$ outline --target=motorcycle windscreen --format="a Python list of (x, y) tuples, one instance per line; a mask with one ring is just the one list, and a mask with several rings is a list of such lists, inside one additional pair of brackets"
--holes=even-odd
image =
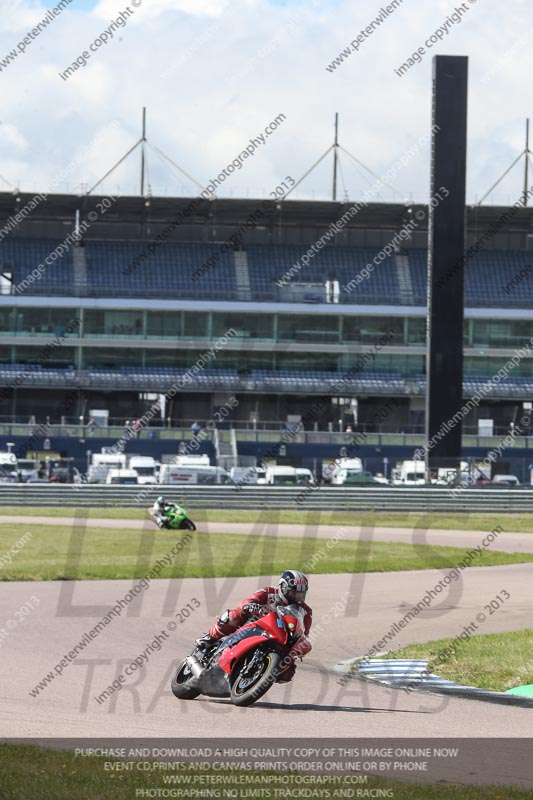
[(304, 635), (304, 617), (301, 609), (298, 606), (290, 605), (285, 607), (281, 607), (277, 609), (278, 616), (282, 618), (283, 622), (292, 638), (297, 639)]

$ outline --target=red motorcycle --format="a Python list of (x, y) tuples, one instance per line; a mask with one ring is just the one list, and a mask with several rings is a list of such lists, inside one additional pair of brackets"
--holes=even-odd
[(207, 652), (197, 649), (180, 664), (172, 678), (171, 687), (173, 694), (180, 699), (193, 699), (201, 694), (213, 697), (229, 697), (236, 706), (250, 706), (265, 694), (275, 681), (280, 679), (284, 672), (292, 667), (293, 659), (288, 652), (304, 634), (303, 614), (297, 605), (279, 606), (279, 607), (261, 618), (250, 621), (235, 632), (214, 643)]

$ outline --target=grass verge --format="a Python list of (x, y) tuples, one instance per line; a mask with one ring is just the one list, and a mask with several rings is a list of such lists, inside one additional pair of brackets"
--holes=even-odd
[[(355, 511), (351, 512), (307, 512), (299, 509), (275, 511), (219, 509), (215, 510), (191, 508), (190, 515), (197, 522), (234, 522), (249, 523), (264, 522), (288, 524), (298, 524), (347, 525), (360, 526), (413, 528), (420, 523), (428, 529), (492, 531), (499, 524), (507, 531), (533, 533), (533, 514), (479, 514), (411, 513), (383, 512), (379, 513)], [(146, 520), (147, 516), (145, 508), (93, 507), (85, 509), (89, 518)], [(68, 506), (56, 507), (26, 507), (21, 511), (20, 507), (0, 506), (0, 515), (25, 515), (49, 517), (72, 516), (77, 508)], [(181, 500), (177, 494), (167, 499)]]
[[(483, 634), (472, 636), (468, 639), (460, 640), (449, 638), (418, 644), (410, 645), (387, 655), (388, 658), (415, 658), (428, 660), (428, 668), (436, 674), (461, 684), (489, 690), (502, 692), (515, 687), (533, 683), (533, 628), (527, 630), (497, 634)], [(451, 652), (454, 643), (455, 651), (444, 659), (443, 651)]]
[[(292, 565), (309, 573), (353, 573), (452, 568), (464, 559), (469, 551), (465, 548), (391, 542), (351, 541), (271, 536), (171, 531), (111, 529), (89, 527), (43, 526), (20, 550), (14, 547), (28, 530), (28, 525), (0, 524), (0, 554), (10, 553), (11, 562), (5, 556), (0, 562), (0, 580), (37, 580), (128, 579), (144, 577), (158, 560), (164, 561), (177, 541), (182, 543), (175, 557), (162, 565), (160, 578), (271, 576)], [(473, 563), (478, 567), (532, 562), (532, 554), (507, 553), (485, 549)]]
[[(162, 774), (156, 771), (105, 771), (104, 766), (106, 759), (102, 757), (76, 757), (71, 753), (49, 750), (34, 746), (18, 745), (0, 745), (0, 762), (2, 766), (1, 800), (112, 800), (128, 800), (142, 795), (142, 790), (158, 790), (173, 790), (163, 783)], [(498, 796), (507, 800), (524, 800), (532, 795), (529, 791), (512, 787), (416, 784), (370, 778), (359, 790), (369, 792), (359, 795), (353, 783), (337, 782), (319, 796), (342, 797), (342, 789), (351, 791), (344, 796), (385, 796), (375, 790), (391, 790), (387, 794), (397, 800), (482, 800), (493, 800)], [(202, 770), (201, 775), (225, 776), (229, 782), (223, 787), (230, 790), (233, 798), (250, 798), (251, 782), (247, 784), (231, 783), (231, 776), (241, 777), (244, 773), (252, 777), (260, 773), (216, 769), (218, 770)], [(296, 782), (298, 775), (294, 773), (284, 773), (290, 775), (288, 783), (275, 783), (273, 778), (281, 773), (261, 773), (272, 776), (272, 787), (301, 792), (301, 784)], [(184, 768), (177, 773), (183, 780), (182, 786), (187, 791), (186, 777), (199, 778), (198, 772)], [(268, 789), (257, 796), (269, 797), (274, 795)], [(205, 785), (197, 782), (197, 791), (205, 790)], [(288, 790), (283, 796), (290, 796)]]

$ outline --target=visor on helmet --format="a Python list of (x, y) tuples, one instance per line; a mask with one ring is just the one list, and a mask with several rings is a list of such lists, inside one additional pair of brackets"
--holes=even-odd
[(306, 597), (307, 590), (301, 590), (291, 589), (286, 592), (286, 597), (289, 603), (295, 603), (300, 604), (304, 602)]

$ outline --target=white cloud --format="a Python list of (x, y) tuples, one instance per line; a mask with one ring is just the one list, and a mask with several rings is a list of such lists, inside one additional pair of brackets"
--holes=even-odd
[(25, 151), (28, 147), (27, 139), (15, 125), (8, 123), (0, 123), (0, 148), (13, 149), (20, 151)]
[[(134, 9), (137, 13), (141, 11), (153, 17), (168, 11), (178, 11), (198, 17), (211, 17), (218, 16), (228, 4), (228, 0), (142, 0), (138, 9)], [(94, 14), (104, 18), (116, 16), (127, 4), (124, 0), (102, 0), (94, 10)], [(133, 6), (129, 0), (129, 7)]]
[[(383, 0), (372, 0), (367, 4), (317, 2), (277, 5), (255, 0), (145, 0), (125, 26), (65, 82), (59, 76), (127, 4), (126, 0), (102, 0), (92, 12), (67, 9), (20, 55), (0, 71), (5, 131), (0, 130), (0, 155), (6, 177), (34, 187), (36, 181), (48, 181), (85, 145), (94, 143), (94, 156), (70, 184), (91, 183), (139, 139), (141, 107), (148, 106), (148, 138), (203, 183), (233, 159), (243, 145), (282, 111), (288, 121), (224, 185), (221, 195), (245, 196), (266, 193), (288, 174), (297, 179), (332, 144), (334, 112), (339, 110), (341, 144), (376, 172), (381, 174), (411, 144), (430, 129), (432, 55), (439, 53), (470, 55), (470, 87), (468, 189), (471, 201), (485, 192), (523, 147), (523, 132), (533, 55), (530, 45), (519, 46), (526, 32), (533, 27), (533, 11), (525, 0), (508, 0), (503, 14), (499, 0), (484, 0), (473, 5), (460, 23), (450, 27), (448, 35), (400, 78), (394, 72), (446, 19), (456, 6), (444, 0), (429, 4), (406, 1), (332, 73), (325, 69), (379, 13)], [(33, 3), (16, 0), (0, 34), (0, 62), (46, 9)], [(427, 200), (429, 181), (429, 150), (399, 175), (395, 185), (403, 195)], [(194, 186), (162, 165), (158, 157), (148, 156), (153, 193), (194, 193)], [(331, 162), (328, 158), (302, 185), (299, 196), (328, 197), (331, 191)], [(138, 192), (139, 163), (134, 156), (105, 186), (112, 192), (119, 181), (122, 191)], [(344, 179), (351, 199), (360, 196), (368, 184), (346, 156), (340, 156)], [(521, 190), (522, 177), (516, 168), (491, 199), (512, 200)], [(99, 131), (114, 117), (121, 121), (121, 134), (105, 144), (99, 141)]]

